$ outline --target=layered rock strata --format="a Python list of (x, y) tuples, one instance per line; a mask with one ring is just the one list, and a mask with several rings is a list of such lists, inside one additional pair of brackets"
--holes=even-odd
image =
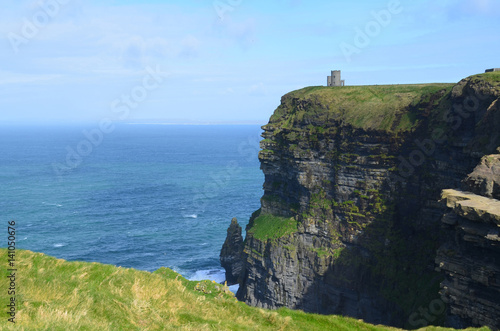
[(459, 328), (471, 325), (478, 326), (486, 325), (495, 330), (500, 329), (500, 201), (490, 196), (498, 197), (494, 188), (498, 183), (498, 172), (494, 170), (500, 167), (500, 155), (490, 155), (483, 158), (481, 162), (465, 180), (466, 188), (483, 195), (451, 189), (443, 190), (442, 199), (451, 210), (443, 216), (442, 220), (444, 229), (448, 235), (444, 244), (439, 248), (436, 258), (438, 269), (445, 275), (445, 279), (441, 284), (441, 294), (443, 301), (449, 305), (450, 325)]
[(233, 285), (238, 283), (240, 275), (242, 274), (244, 263), (242, 256), (244, 244), (242, 234), (242, 229), (236, 218), (233, 218), (227, 232), (226, 239), (222, 247), (220, 255), (220, 260), (221, 266), (226, 270), (226, 280), (229, 285)]
[(500, 155), (490, 155), (483, 157), (480, 164), (476, 167), (472, 173), (467, 176), (465, 182), (472, 192), (491, 198), (500, 199)]

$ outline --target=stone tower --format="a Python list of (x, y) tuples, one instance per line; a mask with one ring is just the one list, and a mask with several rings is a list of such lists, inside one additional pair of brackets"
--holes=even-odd
[(343, 80), (341, 80), (341, 71), (339, 70), (335, 70), (331, 71), (331, 76), (328, 76), (327, 79), (327, 86), (345, 86), (345, 81)]

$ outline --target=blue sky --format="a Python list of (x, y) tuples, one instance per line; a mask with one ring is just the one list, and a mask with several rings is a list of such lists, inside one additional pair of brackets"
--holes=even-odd
[(347, 85), (391, 84), (437, 82), (454, 82), (492, 67), (500, 67), (500, 0), (390, 0), (324, 1), (279, 0), (275, 1), (245, 0), (140, 1), (128, 0), (41, 0), (34, 1), (4, 0), (0, 14), (0, 122), (97, 122), (104, 118), (128, 122), (149, 121), (189, 123), (194, 122), (237, 122), (265, 124), (285, 93), (307, 86), (325, 84), (329, 70), (341, 69)]

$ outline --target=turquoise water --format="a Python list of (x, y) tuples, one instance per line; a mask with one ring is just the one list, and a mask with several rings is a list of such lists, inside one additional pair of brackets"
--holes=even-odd
[(82, 130), (90, 132), (97, 127), (60, 126), (30, 127), (26, 126), (0, 127), (0, 218), (6, 227), (9, 220), (17, 221), (17, 248), (32, 250), (68, 260), (93, 261), (144, 270), (153, 271), (163, 266), (172, 268), (187, 277), (195, 279), (203, 278), (220, 279), (219, 252), (232, 217), (237, 217), (244, 228), (253, 210), (259, 209), (263, 179), (257, 156), (261, 130), (259, 126), (202, 126), (132, 125), (120, 124), (113, 132), (94, 137), (94, 145)]

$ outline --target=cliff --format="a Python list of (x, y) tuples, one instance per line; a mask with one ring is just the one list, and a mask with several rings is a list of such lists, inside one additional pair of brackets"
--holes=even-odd
[(450, 308), (442, 303), (439, 292), (445, 274), (435, 270), (436, 253), (446, 236), (440, 224), (447, 207), (439, 203), (442, 189), (463, 187), (462, 181), (473, 169), (484, 155), (493, 152), (500, 144), (500, 73), (491, 73), (469, 77), (456, 84), (441, 84), (341, 87), (309, 87), (285, 95), (264, 130), (259, 157), (265, 178), (261, 209), (253, 215), (247, 227), (243, 256), (245, 264), (237, 297), (252, 305), (267, 308), (286, 307), (325, 314), (343, 314), (371, 322), (414, 328), (432, 324), (450, 323)]
[(437, 252), (436, 261), (439, 270), (444, 273), (445, 279), (441, 284), (441, 298), (450, 306), (450, 324), (455, 327), (461, 327), (469, 325), (486, 325), (496, 330), (500, 329), (500, 202), (500, 194), (498, 187), (500, 180), (500, 155), (486, 155), (474, 170), (464, 181), (467, 189), (475, 193), (451, 189), (443, 190), (442, 200), (450, 210), (442, 217), (443, 229), (448, 236)]

